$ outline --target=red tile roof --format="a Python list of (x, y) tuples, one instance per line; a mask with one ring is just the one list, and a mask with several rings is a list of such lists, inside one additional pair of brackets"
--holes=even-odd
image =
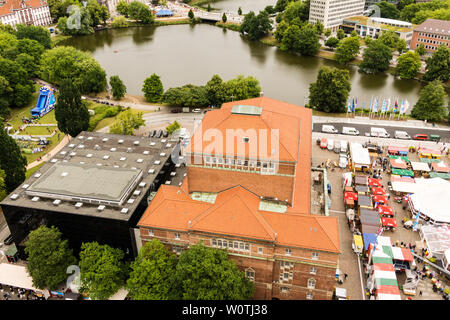
[(18, 10), (22, 8), (22, 4), (26, 5), (26, 7), (30, 7), (35, 8), (47, 5), (47, 2), (44, 0), (8, 0), (4, 3), (0, 0), (0, 16), (9, 14), (13, 13), (14, 10)]
[(450, 21), (444, 20), (432, 19), (428, 19), (414, 29), (414, 31), (431, 33), (440, 35), (449, 36), (450, 36)]
[(185, 191), (175, 186), (161, 185), (160, 189), (137, 225), (143, 227), (185, 231), (198, 231), (274, 242), (279, 245), (312, 249), (340, 253), (340, 248), (337, 218), (298, 214), (268, 212), (259, 210), (260, 200), (258, 196), (239, 186), (218, 193), (216, 200), (214, 204), (191, 199)]

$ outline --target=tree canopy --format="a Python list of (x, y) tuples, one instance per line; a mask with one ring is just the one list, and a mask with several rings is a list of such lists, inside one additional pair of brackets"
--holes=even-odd
[(399, 18), (400, 14), (400, 10), (397, 9), (396, 5), (385, 1), (383, 1), (376, 4), (380, 9), (380, 14), (382, 18), (397, 19)]
[(206, 86), (207, 98), (209, 102), (209, 104), (213, 106), (219, 107), (221, 106), (223, 102), (227, 101), (228, 99), (226, 91), (225, 84), (219, 75), (215, 74), (207, 83)]
[(399, 57), (397, 62), (396, 73), (403, 79), (410, 79), (414, 78), (419, 71), (421, 66), (421, 62), (419, 54), (413, 51), (408, 51)]
[(331, 37), (326, 40), (325, 45), (326, 46), (332, 49), (337, 47), (340, 41), (335, 37)]
[(168, 250), (167, 247), (158, 240), (154, 239), (145, 244), (140, 250), (138, 255), (135, 260), (131, 263), (131, 270), (129, 279), (127, 281), (127, 288), (129, 291), (129, 296), (134, 300), (168, 300), (172, 289), (172, 278), (176, 268), (177, 260), (176, 255)]
[(337, 46), (336, 53), (335, 52), (336, 58), (336, 59), (339, 63), (344, 64), (351, 61), (355, 59), (359, 53), (360, 49), (360, 42), (358, 36), (355, 37), (353, 36), (341, 40)]
[(16, 26), (17, 30), (16, 35), (17, 39), (29, 39), (34, 40), (36, 41), (46, 49), (50, 49), (51, 45), (51, 42), (50, 33), (48, 29), (41, 26), (36, 26), (19, 24)]
[(115, 293), (124, 285), (127, 274), (127, 265), (122, 261), (124, 257), (124, 253), (121, 249), (113, 248), (107, 245), (101, 245), (96, 242), (90, 242), (88, 243), (83, 243), (81, 247), (79, 264), (80, 268), (80, 275), (82, 291), (88, 293), (90, 298), (97, 300), (105, 300)]
[(255, 40), (259, 39), (264, 36), (270, 31), (272, 30), (272, 26), (269, 17), (268, 13), (265, 11), (260, 11), (258, 15), (251, 11), (247, 14), (246, 14), (240, 28), (240, 32), (243, 34), (247, 34), (250, 39)]
[(172, 299), (195, 300), (236, 300), (251, 299), (253, 292), (253, 285), (238, 268), (234, 262), (228, 259), (228, 253), (224, 250), (220, 250), (204, 246), (201, 242), (182, 252), (179, 258), (174, 275), (174, 290), (172, 294)]
[(427, 81), (440, 80), (444, 82), (448, 81), (450, 78), (450, 48), (446, 47), (445, 45), (441, 45), (433, 54), (432, 56), (426, 60), (426, 72), (423, 79)]
[(144, 24), (152, 24), (154, 21), (154, 15), (147, 5), (141, 2), (137, 1), (132, 1), (129, 5), (128, 10), (128, 14), (131, 19), (137, 20)]
[(125, 96), (126, 91), (126, 87), (118, 75), (115, 75), (110, 77), (110, 84), (112, 92), (113, 97), (115, 100), (119, 100)]
[(411, 111), (411, 115), (415, 118), (422, 120), (425, 120), (433, 122), (438, 122), (448, 117), (449, 113), (447, 102), (447, 95), (442, 84), (439, 80), (434, 80), (424, 87), (420, 92), (419, 99)]
[(369, 73), (375, 73), (385, 71), (389, 68), (391, 60), (393, 56), (391, 47), (390, 48), (379, 40), (373, 40), (370, 44), (363, 52), (363, 62), (359, 65), (359, 69), (364, 72)]
[(317, 78), (315, 83), (310, 84), (310, 95), (309, 97), (311, 106), (315, 107), (319, 111), (336, 113), (345, 112), (346, 110), (346, 104), (351, 87), (349, 71), (336, 68), (332, 68), (324, 66), (320, 68)]
[(117, 134), (130, 135), (134, 135), (134, 130), (146, 124), (143, 118), (143, 112), (134, 113), (130, 110), (126, 110), (125, 112), (120, 115), (117, 121), (113, 123), (110, 127), (110, 133)]
[(162, 81), (161, 81), (159, 76), (155, 74), (152, 74), (152, 75), (144, 80), (144, 82), (142, 90), (144, 94), (145, 98), (147, 102), (159, 102), (164, 92)]
[(76, 259), (73, 255), (72, 249), (69, 248), (68, 241), (62, 239), (62, 235), (58, 228), (54, 226), (48, 227), (43, 225), (29, 233), (29, 239), (25, 242), (25, 252), (28, 256), (26, 267), (32, 279), (34, 286), (40, 289), (50, 288), (52, 290), (56, 289), (60, 284), (67, 280), (68, 276), (67, 271), (68, 266), (76, 264)]

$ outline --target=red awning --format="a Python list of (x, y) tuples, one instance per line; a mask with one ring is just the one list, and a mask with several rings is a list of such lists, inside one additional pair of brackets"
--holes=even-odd
[(386, 196), (382, 195), (374, 195), (373, 198), (374, 203), (387, 204), (388, 204), (388, 200)]
[(378, 187), (382, 187), (382, 183), (380, 179), (370, 178), (368, 178), (368, 180), (369, 186)]
[(386, 206), (380, 205), (378, 207), (379, 214), (382, 215), (390, 216), (394, 216), (394, 214), (393, 210), (390, 206)]
[(372, 194), (377, 195), (385, 195), (386, 193), (386, 191), (381, 187), (372, 187)]
[(385, 226), (392, 227), (396, 228), (397, 227), (397, 223), (395, 219), (393, 218), (382, 217), (382, 225)]
[(358, 194), (354, 192), (345, 192), (344, 194), (344, 198), (346, 199), (350, 199), (356, 201), (358, 200)]
[(394, 155), (398, 154), (399, 150), (401, 152), (406, 152), (406, 154), (409, 150), (408, 147), (399, 147), (389, 146), (388, 149), (388, 153), (390, 154), (394, 154)]

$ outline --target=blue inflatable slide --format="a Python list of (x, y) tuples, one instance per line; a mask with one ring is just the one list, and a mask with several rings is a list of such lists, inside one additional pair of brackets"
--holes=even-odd
[(42, 117), (43, 116), (49, 112), (54, 108), (56, 102), (53, 90), (48, 87), (44, 86), (40, 88), (40, 89), (39, 95), (35, 108), (31, 109), (31, 115), (34, 116), (38, 116)]

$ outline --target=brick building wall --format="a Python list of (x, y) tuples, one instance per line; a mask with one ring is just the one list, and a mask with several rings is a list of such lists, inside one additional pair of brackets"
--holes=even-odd
[[(333, 253), (299, 248), (291, 248), (279, 246), (274, 243), (240, 238), (234, 238), (229, 235), (225, 236), (206, 234), (198, 232), (186, 232), (173, 230), (151, 229), (140, 227), (140, 233), (143, 245), (154, 238), (162, 241), (172, 252), (181, 253), (180, 248), (186, 249), (189, 245), (193, 245), (202, 240), (206, 246), (213, 246), (213, 239), (215, 239), (217, 248), (217, 239), (226, 239), (228, 254), (242, 272), (254, 272), (254, 299), (301, 299), (327, 300), (331, 299), (338, 260), (338, 255)], [(249, 244), (248, 250), (236, 250), (228, 246), (230, 242), (236, 242)], [(312, 280), (315, 287), (308, 288)], [(286, 249), (290, 249), (290, 254), (286, 255)]]
[(427, 52), (432, 53), (442, 44), (447, 45), (445, 46), (450, 47), (450, 36), (439, 35), (437, 34), (418, 31), (414, 31), (413, 34), (410, 47), (414, 51), (421, 43), (424, 44), (425, 48)]

